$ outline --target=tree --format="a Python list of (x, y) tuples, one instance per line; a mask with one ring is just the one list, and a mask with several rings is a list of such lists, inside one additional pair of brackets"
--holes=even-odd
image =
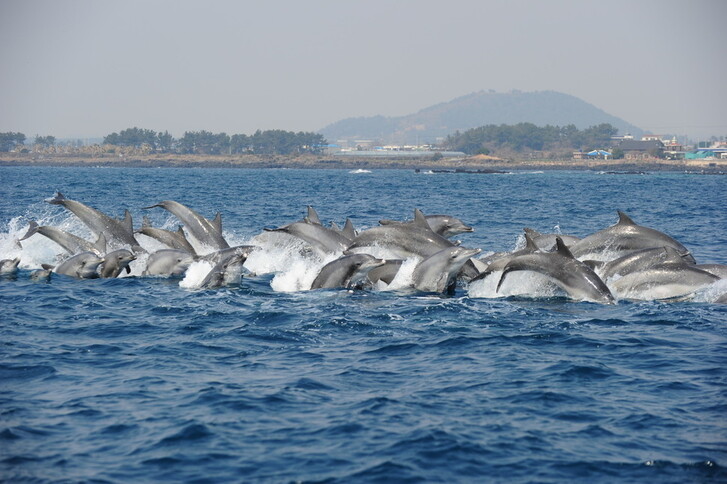
[(34, 144), (39, 145), (46, 148), (54, 145), (56, 140), (57, 139), (53, 136), (40, 136), (36, 135), (34, 142)]
[(6, 152), (11, 151), (19, 145), (24, 145), (26, 137), (23, 133), (6, 132), (4, 133), (0, 133), (0, 152)]

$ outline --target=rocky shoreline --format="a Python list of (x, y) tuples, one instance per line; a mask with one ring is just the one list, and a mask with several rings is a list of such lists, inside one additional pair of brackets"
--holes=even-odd
[(697, 172), (727, 174), (727, 160), (683, 160), (679, 161), (661, 160), (634, 162), (626, 160), (512, 160), (484, 159), (480, 157), (445, 158), (434, 161), (431, 157), (417, 158), (380, 158), (326, 155), (273, 156), (241, 155), (192, 155), (158, 154), (123, 157), (111, 155), (39, 155), (31, 153), (0, 153), (0, 166), (7, 166), (132, 167), (245, 168), (353, 169), (416, 169), (423, 171), (469, 173), (487, 173), (529, 170), (588, 170), (631, 173), (662, 171)]

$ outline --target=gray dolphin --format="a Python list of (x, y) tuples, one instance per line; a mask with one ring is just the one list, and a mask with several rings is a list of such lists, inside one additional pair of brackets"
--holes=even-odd
[(698, 269), (693, 265), (686, 264), (681, 265), (672, 265), (663, 265), (646, 270), (628, 274), (612, 282), (611, 286), (620, 297), (631, 299), (669, 299), (687, 296), (721, 279), (706, 271)]
[(241, 245), (238, 246), (222, 249), (216, 251), (202, 256), (198, 256), (196, 260), (201, 260), (209, 262), (215, 265), (229, 258), (236, 256), (242, 256), (246, 259), (253, 251), (259, 249), (259, 246), (249, 245)]
[(178, 231), (172, 231), (155, 227), (153, 227), (148, 217), (144, 216), (143, 218), (142, 227), (135, 232), (155, 239), (170, 248), (184, 250), (193, 255), (196, 254), (194, 247), (190, 244), (185, 235), (182, 226), (179, 226)]
[(131, 215), (129, 211), (125, 209), (125, 216), (123, 220), (117, 220), (99, 211), (80, 202), (64, 198), (63, 193), (57, 192), (53, 198), (45, 199), (48, 203), (62, 206), (76, 215), (95, 235), (99, 236), (103, 234), (107, 240), (130, 246), (134, 252), (146, 252), (139, 244), (133, 234), (133, 227)]
[(202, 216), (179, 202), (167, 200), (148, 207), (144, 207), (144, 209), (150, 209), (156, 207), (160, 207), (170, 212), (177, 217), (196, 240), (215, 249), (221, 249), (230, 248), (222, 235), (221, 213), (217, 213), (215, 219), (211, 221)]
[(149, 255), (146, 268), (142, 274), (146, 276), (166, 276), (181, 277), (187, 270), (194, 261), (194, 257), (186, 251), (175, 249), (163, 249)]
[(30, 279), (34, 281), (41, 281), (46, 282), (50, 281), (52, 273), (52, 269), (39, 269), (32, 271), (30, 275)]
[[(467, 225), (458, 218), (448, 215), (434, 214), (436, 215), (426, 215), (425, 218), (430, 228), (436, 233), (447, 238), (463, 233), (474, 231), (473, 227)], [(413, 223), (412, 221), (404, 222), (400, 222), (392, 220), (384, 219), (379, 221), (380, 225), (388, 225)]]
[(62, 247), (67, 252), (72, 256), (81, 252), (91, 251), (99, 255), (105, 254), (107, 244), (105, 235), (103, 233), (99, 234), (96, 242), (92, 243), (82, 238), (58, 228), (49, 226), (40, 226), (33, 219), (29, 223), (29, 228), (25, 235), (18, 240), (25, 240), (37, 233), (43, 235)]
[(455, 246), (451, 241), (434, 232), (428, 224), (422, 212), (416, 208), (414, 222), (383, 225), (365, 230), (358, 234), (347, 250), (353, 253), (361, 253), (376, 247), (384, 248), (394, 253), (397, 257), (405, 259), (414, 256), (422, 258), (426, 258), (442, 249)]
[(659, 247), (673, 247), (685, 261), (695, 263), (694, 259), (688, 250), (680, 243), (666, 234), (651, 228), (639, 226), (623, 212), (618, 211), (619, 221), (614, 225), (590, 235), (570, 246), (570, 251), (576, 258), (581, 259), (585, 257), (599, 259), (612, 252), (616, 253), (618, 257), (639, 249)]
[(606, 281), (618, 275), (623, 276), (627, 274), (648, 269), (655, 266), (669, 262), (682, 262), (683, 260), (679, 254), (672, 249), (664, 247), (657, 247), (638, 250), (608, 262), (590, 261), (584, 261), (598, 273), (602, 280)]
[(17, 273), (20, 260), (21, 258), (17, 257), (13, 259), (6, 259), (0, 260), (0, 274), (9, 275)]
[(332, 288), (352, 288), (363, 284), (366, 280), (368, 272), (375, 268), (383, 265), (386, 261), (379, 259), (367, 254), (354, 254), (347, 255), (326, 264), (321, 270), (311, 285), (311, 289)]
[(453, 291), (456, 281), (457, 274), (465, 263), (472, 257), (480, 252), (480, 249), (468, 249), (457, 246), (445, 248), (433, 254), (419, 263), (414, 270), (412, 275), (414, 287), (419, 291), (444, 293)]
[(610, 304), (614, 303), (614, 298), (607, 286), (590, 267), (574, 258), (560, 237), (556, 237), (556, 252), (546, 253), (535, 253), (523, 255), (513, 258), (504, 268), (496, 290), (499, 290), (508, 274), (515, 271), (531, 271), (545, 275), (555, 284), (569, 294), (572, 298)]
[(560, 237), (566, 245), (569, 247), (581, 240), (581, 238), (570, 235), (547, 233), (542, 233), (530, 228), (524, 228), (524, 233), (530, 237), (538, 248), (545, 251), (552, 251), (555, 247), (556, 242), (555, 241), (556, 236)]
[(341, 253), (347, 249), (352, 242), (340, 233), (318, 224), (303, 222), (295, 222), (277, 229), (265, 229), (266, 231), (287, 233), (304, 241), (323, 254), (330, 254)]
[(125, 249), (118, 249), (120, 250), (112, 251), (104, 256), (104, 261), (101, 268), (100, 275), (103, 278), (116, 278), (124, 269), (128, 274), (132, 272), (128, 264), (136, 259), (136, 256), (131, 252)]
[(248, 256), (241, 254), (234, 254), (217, 263), (210, 271), (200, 285), (201, 288), (211, 289), (220, 287), (224, 285), (238, 284), (242, 276), (243, 266)]
[[(54, 272), (81, 279), (94, 279), (100, 276), (96, 269), (104, 262), (104, 259), (100, 258), (93, 252), (84, 252), (71, 257), (54, 268)], [(53, 266), (43, 265), (43, 269), (48, 269)]]

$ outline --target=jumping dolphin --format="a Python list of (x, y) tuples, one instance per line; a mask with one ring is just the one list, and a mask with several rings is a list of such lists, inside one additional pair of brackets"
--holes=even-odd
[(552, 251), (555, 247), (555, 237), (557, 236), (561, 238), (568, 248), (582, 239), (581, 238), (570, 235), (546, 233), (542, 233), (530, 228), (524, 228), (524, 233), (530, 237), (538, 248), (545, 251)]
[(677, 251), (670, 247), (666, 247), (665, 250), (670, 253), (666, 261), (636, 272), (632, 272), (610, 283), (615, 292), (622, 298), (635, 299), (669, 299), (687, 296), (719, 280), (719, 277), (709, 272), (699, 269), (695, 265), (685, 262)]
[(368, 251), (373, 248), (380, 247), (393, 253), (396, 257), (405, 259), (414, 256), (422, 258), (426, 258), (442, 249), (454, 246), (452, 242), (433, 231), (427, 222), (422, 212), (416, 208), (414, 222), (408, 223), (397, 223), (375, 227), (362, 231), (353, 241), (347, 250), (354, 254)]
[(153, 227), (148, 217), (144, 216), (143, 218), (142, 227), (135, 232), (155, 239), (170, 248), (184, 250), (193, 255), (196, 254), (194, 247), (190, 244), (185, 235), (181, 225), (176, 232), (159, 228)]
[(99, 255), (106, 253), (106, 238), (103, 233), (99, 234), (96, 242), (92, 243), (82, 238), (58, 228), (47, 226), (39, 226), (36, 222), (31, 220), (29, 224), (29, 228), (25, 235), (18, 240), (25, 240), (37, 233), (43, 235), (59, 245), (72, 256), (81, 252), (91, 251)]
[[(475, 231), (472, 227), (465, 224), (458, 218), (448, 215), (426, 215), (425, 218), (430, 228), (437, 234), (447, 238), (463, 233)], [(379, 221), (379, 225), (388, 225), (414, 223), (412, 221), (404, 222), (400, 222), (392, 220), (384, 219)]]
[(669, 262), (683, 262), (683, 260), (677, 252), (664, 247), (657, 247), (638, 250), (608, 262), (588, 261), (584, 261), (598, 273), (602, 280), (606, 281), (618, 275), (622, 276), (632, 273), (648, 269), (655, 266)]
[(497, 289), (499, 291), (507, 275), (515, 271), (533, 271), (544, 275), (574, 298), (609, 304), (614, 303), (614, 299), (609, 289), (590, 267), (574, 258), (560, 237), (556, 237), (556, 252), (548, 253), (535, 253), (514, 257), (504, 268)]
[(265, 229), (266, 231), (275, 232), (284, 232), (300, 239), (310, 244), (313, 248), (326, 255), (340, 253), (346, 250), (351, 243), (349, 239), (337, 232), (321, 225), (304, 222), (295, 222), (277, 229)]
[(259, 246), (249, 245), (242, 245), (219, 250), (196, 258), (197, 260), (201, 260), (209, 262), (214, 265), (234, 256), (242, 256), (246, 259), (255, 250), (259, 249)]
[(166, 276), (181, 277), (187, 270), (194, 261), (194, 257), (186, 251), (175, 249), (163, 249), (149, 255), (146, 268), (142, 274), (146, 276)]
[(193, 210), (178, 202), (167, 200), (148, 207), (144, 207), (144, 209), (150, 209), (156, 207), (160, 207), (170, 212), (177, 217), (196, 240), (214, 249), (221, 249), (230, 248), (222, 235), (221, 213), (217, 213), (215, 219), (211, 221), (200, 215)]
[(5, 275), (11, 275), (17, 273), (20, 260), (21, 258), (17, 257), (13, 259), (6, 259), (0, 260), (0, 274)]
[[(98, 268), (105, 260), (100, 258), (93, 252), (83, 252), (72, 257), (63, 262), (53, 269), (56, 273), (62, 274), (81, 279), (94, 279), (99, 277)], [(42, 268), (48, 269), (53, 267), (44, 264)]]
[(368, 272), (374, 268), (382, 266), (386, 261), (379, 259), (367, 254), (354, 254), (344, 256), (325, 265), (314, 280), (310, 289), (333, 288), (351, 288), (359, 286), (365, 282)]
[(98, 236), (104, 235), (108, 241), (128, 245), (135, 252), (146, 252), (139, 244), (134, 237), (131, 214), (126, 209), (124, 219), (120, 221), (110, 217), (103, 213), (80, 202), (64, 198), (63, 193), (57, 192), (54, 197), (46, 200), (49, 204), (60, 205), (73, 213), (93, 232)]
[(673, 247), (686, 262), (695, 263), (694, 259), (688, 250), (680, 243), (669, 236), (657, 230), (638, 225), (623, 212), (618, 211), (619, 221), (614, 225), (590, 235), (570, 246), (571, 253), (577, 258), (601, 259), (610, 253), (616, 253), (616, 258), (639, 249), (659, 247)]
[(137, 258), (132, 252), (125, 249), (118, 249), (120, 250), (113, 251), (105, 255), (100, 274), (101, 278), (116, 278), (124, 269), (128, 274), (132, 272), (128, 264)]
[(495, 254), (495, 257), (490, 256), (490, 258), (480, 259), (479, 261), (487, 264), (486, 269), (469, 282), (474, 282), (483, 279), (496, 271), (502, 271), (509, 262), (518, 256), (530, 254), (540, 251), (538, 247), (533, 240), (527, 231), (524, 236), (525, 238), (525, 247), (519, 250), (510, 253), (500, 254)]
[(433, 254), (419, 263), (412, 274), (414, 287), (419, 291), (444, 293), (445, 292), (452, 292), (456, 283), (456, 276), (464, 264), (472, 257), (480, 252), (480, 249), (468, 249), (457, 246), (445, 248)]
[(242, 276), (243, 265), (247, 257), (241, 254), (234, 254), (222, 260), (215, 265), (210, 271), (200, 285), (201, 288), (211, 289), (220, 287), (224, 285), (238, 284)]

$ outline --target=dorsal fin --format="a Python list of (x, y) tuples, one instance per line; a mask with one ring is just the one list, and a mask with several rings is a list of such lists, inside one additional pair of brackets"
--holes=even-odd
[(532, 239), (543, 234), (531, 228), (524, 228), (523, 230), (528, 237), (529, 235)]
[(133, 234), (133, 223), (131, 214), (128, 209), (126, 209), (124, 215), (124, 217), (121, 221), (123, 227), (131, 234)]
[(683, 259), (683, 255), (678, 252), (674, 247), (664, 246), (663, 248), (665, 252), (665, 256), (664, 263), (673, 264), (673, 263), (684, 264), (688, 263)]
[(630, 217), (623, 212), (619, 210), (620, 211), (617, 211), (619, 218), (618, 225), (637, 225)]
[[(538, 246), (534, 242), (530, 233), (531, 229), (524, 229), (525, 233), (524, 235), (525, 241), (525, 245), (524, 249), (529, 251), (532, 252), (539, 250)], [(536, 231), (531, 231), (534, 232)]]
[(414, 211), (414, 225), (423, 228), (431, 229), (423, 213), (417, 208)]
[(215, 217), (211, 222), (212, 226), (220, 233), (218, 234), (222, 234), (222, 224), (221, 213), (219, 212), (218, 211)]
[(556, 236), (556, 250), (555, 252), (560, 255), (570, 258), (574, 258), (574, 257), (563, 241), (559, 236)]
[(100, 256), (106, 253), (107, 247), (107, 241), (106, 237), (102, 232), (98, 237), (96, 241), (93, 245), (94, 248)]
[(356, 232), (354, 227), (353, 224), (349, 218), (347, 218), (343, 229), (341, 233), (342, 235), (350, 240), (353, 240), (356, 236)]
[(330, 228), (335, 231), (340, 233), (341, 231), (341, 229), (335, 221), (331, 221), (330, 224)]
[(322, 225), (321, 221), (316, 211), (311, 205), (307, 206), (307, 218), (308, 222), (314, 224), (318, 225)]

